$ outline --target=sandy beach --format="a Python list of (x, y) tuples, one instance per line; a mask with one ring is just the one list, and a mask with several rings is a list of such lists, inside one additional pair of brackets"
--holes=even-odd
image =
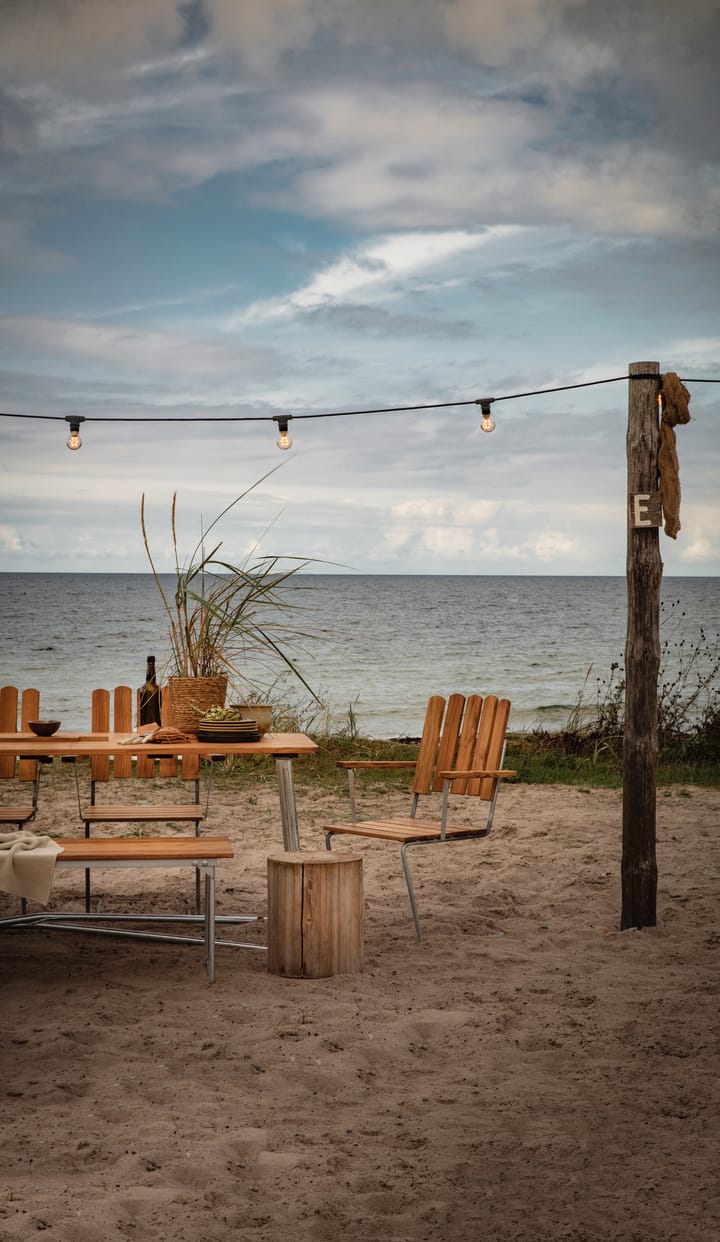
[[(270, 976), (262, 950), (218, 949), (217, 983), (208, 986), (200, 951), (193, 947), (130, 942), (38, 930), (2, 934), (4, 1195), (0, 1198), (0, 1240), (10, 1242), (42, 1232), (57, 1242), (186, 1242), (366, 1239), (521, 1242), (708, 1242), (720, 1238), (718, 1187), (718, 886), (720, 791), (691, 788), (658, 791), (658, 927), (619, 933), (621, 793), (516, 784), (503, 789), (491, 839), (417, 854), (414, 866), (426, 942), (415, 939), (397, 853), (386, 846), (359, 845), (364, 857), (365, 947), (362, 973), (315, 981)], [(231, 836), (237, 856), (218, 873), (219, 911), (266, 912), (266, 856), (281, 847), (276, 791), (271, 784), (249, 794), (214, 791), (207, 831)], [(193, 897), (185, 872), (122, 872), (95, 873), (95, 892), (106, 909), (184, 908)], [(321, 825), (346, 810), (340, 799), (310, 785), (297, 790), (302, 847), (322, 847)], [(74, 789), (49, 783), (35, 830), (78, 833)], [(52, 909), (78, 902), (82, 881), (74, 874), (56, 877)], [(401, 795), (369, 795), (363, 809), (406, 811)], [(16, 899), (0, 894), (2, 914), (16, 911)], [(264, 944), (262, 921), (246, 937)]]

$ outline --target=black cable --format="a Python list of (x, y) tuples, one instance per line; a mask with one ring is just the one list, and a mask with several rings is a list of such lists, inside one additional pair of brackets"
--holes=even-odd
[[(295, 420), (342, 417), (402, 412), (419, 412), (427, 410), (493, 403), (567, 391), (629, 380), (650, 379), (661, 380), (661, 373), (637, 373), (598, 380), (503, 395), (498, 397), (481, 398), (413, 405), (291, 415), (286, 416)], [(191, 422), (230, 422), (277, 421), (277, 415), (216, 416), (176, 416), (165, 418), (153, 415), (139, 418), (129, 418), (122, 416), (111, 416), (100, 418), (86, 416), (83, 421), (139, 423), (159, 422), (168, 423)], [(36, 419), (51, 421), (68, 421), (68, 415), (40, 415), (4, 412), (0, 411), (0, 417)], [(681, 377), (683, 383), (720, 383), (720, 379), (686, 378)]]

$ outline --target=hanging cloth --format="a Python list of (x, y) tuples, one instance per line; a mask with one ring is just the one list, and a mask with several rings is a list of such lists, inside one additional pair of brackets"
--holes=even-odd
[(691, 418), (688, 407), (691, 395), (676, 373), (669, 372), (661, 376), (661, 403), (660, 444), (658, 458), (658, 467), (665, 533), (674, 540), (681, 528), (679, 515), (681, 493), (680, 489), (679, 464), (674, 427), (680, 424), (687, 424)]

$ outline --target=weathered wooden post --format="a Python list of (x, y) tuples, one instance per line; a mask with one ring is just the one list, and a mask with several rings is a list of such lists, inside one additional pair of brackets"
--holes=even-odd
[(623, 760), (623, 793), (622, 900), (621, 929), (656, 925), (657, 864), (656, 859), (656, 788), (658, 753), (657, 703), (660, 660), (660, 587), (663, 572), (658, 539), (661, 515), (658, 486), (659, 413), (660, 371), (658, 362), (630, 363), (627, 442), (628, 518), (627, 545), (627, 623), (625, 657), (626, 697)]

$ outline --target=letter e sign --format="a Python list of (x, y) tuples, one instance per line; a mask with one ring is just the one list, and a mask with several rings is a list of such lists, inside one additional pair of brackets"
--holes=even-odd
[(659, 490), (651, 493), (638, 493), (630, 496), (630, 523), (634, 528), (650, 527), (658, 527), (662, 525), (662, 508)]

